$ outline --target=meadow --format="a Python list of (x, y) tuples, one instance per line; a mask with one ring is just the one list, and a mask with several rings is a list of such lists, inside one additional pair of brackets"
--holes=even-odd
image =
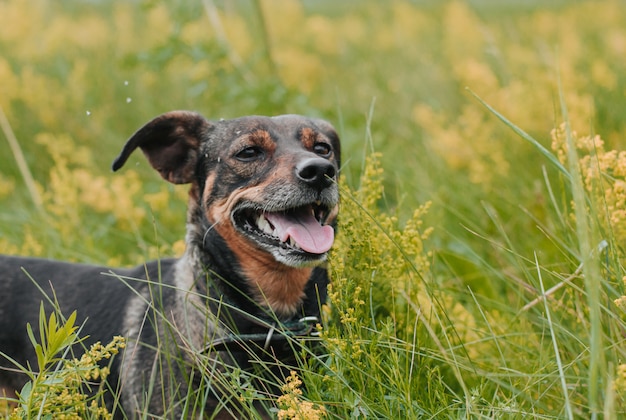
[[(626, 155), (626, 7), (619, 0), (534, 2), (496, 1), (387, 1), (269, 0), (137, 2), (6, 0), (0, 2), (0, 252), (119, 266), (139, 265), (148, 259), (182, 254), (187, 190), (164, 183), (140, 154), (131, 158), (129, 168), (113, 175), (109, 166), (128, 137), (150, 118), (172, 109), (194, 109), (211, 119), (295, 113), (324, 118), (336, 125), (342, 141), (342, 201), (338, 235), (329, 263), (333, 281), (322, 334), (324, 354), (285, 382), (276, 418), (503, 419), (619, 418), (626, 413)], [(32, 401), (14, 410), (0, 399), (0, 414), (20, 419), (53, 416), (107, 418), (106, 410), (79, 399), (65, 405), (60, 398), (43, 403), (32, 390)], [(254, 391), (234, 387), (233, 393), (241, 402), (256, 398)], [(70, 318), (59, 333), (72, 336)]]

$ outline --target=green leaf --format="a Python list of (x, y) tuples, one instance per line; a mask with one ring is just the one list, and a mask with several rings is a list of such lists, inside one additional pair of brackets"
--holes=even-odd
[(59, 336), (61, 331), (57, 330), (57, 323), (55, 314), (51, 313), (48, 320), (47, 335), (47, 342), (46, 344), (49, 355), (52, 356), (58, 353), (60, 349), (61, 342), (63, 338)]
[(22, 388), (19, 392), (18, 394), (21, 402), (28, 400), (32, 391), (32, 382), (28, 381)]
[(64, 348), (70, 345), (75, 341), (76, 337), (76, 332), (78, 328), (75, 323), (77, 317), (77, 313), (75, 310), (68, 318), (65, 322), (62, 328), (62, 334), (64, 338), (61, 344), (61, 348)]
[(43, 348), (40, 344), (36, 344), (34, 347), (35, 353), (36, 353), (39, 370), (41, 372), (45, 371), (46, 363), (46, 354), (44, 354), (44, 352)]
[(43, 344), (47, 342), (46, 338), (47, 336), (46, 326), (45, 319), (46, 319), (43, 302), (40, 303), (39, 319), (40, 341)]
[(27, 329), (27, 333), (31, 342), (33, 346), (36, 346), (38, 343), (34, 336), (34, 334), (31, 326), (30, 323), (27, 323), (26, 327)]
[(27, 333), (36, 353), (38, 366), (39, 370), (42, 371), (45, 369), (45, 359), (43, 349), (41, 345), (36, 341), (31, 325), (28, 322), (27, 326)]

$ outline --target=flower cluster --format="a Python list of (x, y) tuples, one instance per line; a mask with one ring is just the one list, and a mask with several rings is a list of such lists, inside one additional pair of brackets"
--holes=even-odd
[(98, 341), (90, 347), (89, 351), (83, 354), (80, 359), (76, 359), (66, 362), (66, 369), (75, 368), (78, 374), (78, 379), (93, 380), (105, 380), (109, 373), (108, 367), (100, 367), (98, 363), (104, 359), (109, 359), (113, 356), (119, 353), (119, 350), (125, 348), (125, 338), (120, 336), (115, 336), (111, 342), (104, 346)]
[(572, 139), (568, 142), (565, 123), (552, 130), (552, 148), (556, 153), (561, 163), (566, 164), (569, 144), (574, 144), (578, 158), (578, 162), (585, 189), (591, 200), (591, 206), (598, 217), (606, 234), (611, 235), (621, 244), (626, 240), (626, 151), (606, 150), (604, 142), (599, 135), (580, 136), (576, 131), (572, 130), (570, 134)]
[(35, 383), (34, 387), (27, 392), (22, 391), (21, 399), (28, 399), (30, 404), (22, 404), (13, 410), (8, 419), (16, 420), (28, 417), (30, 413), (25, 411), (25, 406), (36, 407), (37, 412), (54, 419), (69, 420), (79, 420), (87, 417), (94, 419), (111, 419), (112, 417), (102, 402), (102, 391), (96, 394), (96, 398), (90, 395), (89, 389), (93, 386), (93, 382), (101, 383), (109, 375), (109, 368), (100, 364), (104, 360), (110, 359), (125, 347), (125, 338), (116, 335), (110, 343), (103, 345), (99, 342), (94, 344), (78, 359), (65, 360), (63, 369), (46, 373), (44, 378), (40, 378)]
[[(44, 222), (57, 234), (67, 249), (80, 249), (90, 245), (87, 241), (95, 239), (93, 233), (83, 236), (76, 233), (90, 229), (89, 223), (99, 224), (102, 217), (108, 220), (107, 225), (112, 225), (120, 231), (134, 231), (153, 222), (146, 218), (148, 210), (159, 214), (161, 223), (169, 224), (180, 223), (180, 210), (171, 208), (171, 201), (179, 202), (182, 209), (186, 200), (186, 191), (182, 188), (173, 188), (163, 182), (158, 191), (144, 195), (145, 204), (141, 205), (137, 203), (137, 198), (142, 196), (141, 192), (144, 187), (137, 172), (131, 169), (122, 172), (114, 177), (100, 175), (96, 175), (91, 168), (95, 159), (88, 148), (77, 146), (75, 141), (67, 135), (53, 135), (49, 133), (41, 133), (34, 139), (52, 163), (46, 184), (36, 183), (42, 205)], [(42, 239), (34, 234), (36, 227), (26, 224), (23, 228), (23, 237), (19, 246), (0, 238), (0, 244), (4, 253), (43, 256), (47, 250), (42, 246)], [(184, 248), (184, 242), (180, 240), (171, 245), (164, 244), (148, 246), (140, 257), (136, 251), (125, 254), (125, 261), (119, 261), (119, 256), (111, 259), (108, 263), (114, 265), (130, 261), (139, 256), (141, 260), (172, 254), (181, 255)], [(13, 188), (13, 183), (0, 177), (0, 199), (5, 188), (7, 195)], [(38, 220), (32, 220), (33, 226), (41, 222)]]
[(626, 364), (619, 364), (616, 369), (616, 373), (615, 377), (613, 381), (613, 389), (621, 402), (626, 404)]
[(384, 213), (380, 207), (383, 196), (383, 171), (380, 165), (381, 154), (375, 153), (367, 157), (359, 188), (353, 191), (342, 183), (342, 206), (339, 230), (342, 234), (338, 236), (331, 258), (331, 270), (333, 281), (330, 286), (329, 296), (340, 322), (346, 327), (360, 320), (369, 310), (365, 303), (373, 299), (387, 302), (394, 295), (397, 305), (406, 299), (401, 295), (406, 292), (406, 298), (418, 300), (424, 297), (424, 289), (419, 286), (421, 276), (428, 271), (432, 254), (425, 250), (424, 244), (434, 229), (424, 226), (422, 219), (429, 209), (429, 202), (414, 211), (413, 216), (401, 224), (397, 215)]
[(302, 400), (302, 390), (300, 389), (302, 382), (295, 371), (291, 371), (284, 384), (281, 388), (283, 394), (278, 398), (276, 403), (279, 408), (277, 415), (279, 420), (285, 420), (289, 419), (296, 420), (318, 420), (326, 417), (326, 413), (325, 408), (309, 401)]

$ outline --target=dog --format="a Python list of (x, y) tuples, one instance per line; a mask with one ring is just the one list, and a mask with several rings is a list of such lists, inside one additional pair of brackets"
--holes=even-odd
[[(186, 229), (186, 250), (181, 258), (152, 261), (132, 269), (116, 269), (24, 257), (0, 256), (0, 389), (19, 391), (28, 379), (9, 359), (35, 368), (37, 359), (26, 331), (27, 322), (33, 327), (35, 337), (39, 337), (38, 314), (42, 300), (47, 314), (57, 308), (66, 316), (76, 309), (85, 347), (97, 341), (108, 343), (116, 334), (128, 338), (125, 350), (113, 360), (107, 383), (110, 404), (116, 417), (178, 416), (190, 414), (179, 402), (191, 389), (205, 389), (202, 407), (193, 412), (223, 418), (239, 417), (237, 402), (223, 402), (235, 395), (219, 372), (254, 369), (256, 361), (270, 359), (270, 364), (259, 364), (276, 376), (281, 374), (284, 363), (294, 358), (294, 340), (314, 335), (329, 281), (325, 260), (334, 240), (339, 199), (340, 139), (331, 124), (323, 120), (294, 115), (244, 117), (213, 122), (192, 111), (170, 111), (151, 120), (132, 135), (111, 167), (117, 172), (137, 148), (141, 149), (152, 167), (169, 183), (190, 184)], [(120, 400), (110, 398), (120, 393)]]

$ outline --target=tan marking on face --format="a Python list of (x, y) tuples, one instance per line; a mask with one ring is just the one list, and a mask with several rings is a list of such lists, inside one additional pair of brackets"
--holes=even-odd
[(199, 198), (199, 186), (195, 181), (191, 186), (188, 193), (189, 197), (188, 199), (187, 214), (187, 223), (195, 223), (194, 219), (199, 206), (198, 202)]
[(203, 197), (209, 197), (214, 186), (216, 177), (216, 173), (212, 171), (207, 177), (205, 181), (205, 184), (203, 192)]
[(249, 199), (259, 193), (261, 189), (253, 188), (254, 189), (236, 191), (228, 197), (213, 204), (206, 214), (216, 230), (224, 239), (238, 260), (242, 271), (254, 296), (255, 302), (262, 306), (269, 307), (279, 316), (289, 316), (294, 314), (305, 295), (304, 289), (312, 273), (312, 268), (308, 267), (302, 268), (289, 267), (275, 260), (272, 255), (260, 249), (238, 233), (233, 225), (230, 217), (232, 206), (244, 196)]
[[(263, 182), (263, 186), (276, 185), (284, 185), (294, 181), (293, 178), (295, 173), (294, 169), (295, 165), (292, 156), (280, 156), (282, 157), (275, 158), (273, 162), (273, 169)], [(257, 202), (263, 202), (268, 198), (260, 195), (252, 199)]]
[[(216, 228), (220, 229), (227, 225), (232, 227), (232, 222), (230, 219), (230, 215), (235, 204), (244, 197), (247, 197), (251, 189), (238, 189), (225, 198), (220, 199), (215, 202), (210, 204), (210, 207), (206, 209), (207, 218), (211, 223), (216, 224)], [(251, 190), (257, 189), (255, 187)]]
[(326, 224), (331, 224), (337, 219), (339, 211), (339, 204), (337, 204), (330, 212), (326, 220)]
[(311, 150), (313, 147), (318, 138), (318, 133), (312, 129), (310, 128), (303, 128), (301, 131), (301, 136), (300, 140), (306, 149)]
[(250, 133), (248, 137), (253, 143), (270, 152), (273, 152), (276, 148), (276, 144), (268, 131), (259, 129)]
[[(196, 216), (199, 205), (200, 195), (200, 188), (197, 182), (194, 181), (191, 186), (189, 190), (189, 196), (187, 214), (187, 222), (192, 223), (196, 222), (192, 219)], [(216, 175), (212, 172), (206, 179), (203, 197), (206, 197), (208, 192), (212, 190)]]

